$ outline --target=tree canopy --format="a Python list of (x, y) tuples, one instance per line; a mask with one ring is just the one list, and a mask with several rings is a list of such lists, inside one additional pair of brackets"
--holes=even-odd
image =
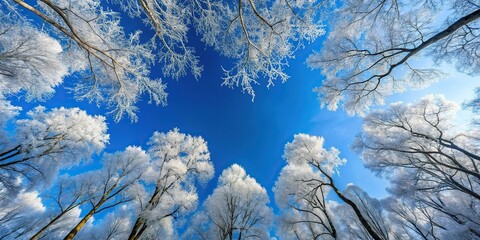
[(386, 96), (409, 89), (424, 87), (439, 79), (442, 74), (441, 69), (425, 63), (425, 58), (431, 57), (436, 65), (444, 62), (451, 63), (460, 71), (476, 76), (480, 73), (479, 50), (480, 42), (479, 33), (480, 3), (476, 1), (453, 0), (449, 1), (411, 0), (376, 0), (372, 1), (356, 0), (342, 1), (342, 6), (332, 15), (331, 26), (332, 30), (329, 34), (320, 51), (311, 55), (307, 63), (314, 68), (321, 68), (326, 78), (317, 90), (321, 104), (334, 111), (341, 104), (349, 114), (365, 114), (372, 105), (383, 104)]
[[(51, 94), (67, 75), (74, 75), (77, 79), (71, 88), (77, 99), (95, 102), (110, 109), (118, 122), (125, 114), (136, 122), (137, 103), (144, 93), (157, 105), (167, 105), (166, 83), (160, 79), (152, 78), (151, 69), (156, 62), (160, 63), (161, 75), (177, 79), (190, 73), (197, 78), (201, 75), (202, 66), (193, 46), (188, 46), (188, 33), (193, 30), (207, 46), (211, 46), (220, 54), (234, 60), (233, 66), (224, 68), (225, 76), (222, 84), (232, 88), (237, 87), (254, 97), (253, 85), (259, 83), (261, 78), (267, 79), (267, 86), (273, 85), (276, 78), (286, 82), (288, 76), (285, 71), (289, 58), (293, 58), (295, 51), (307, 42), (311, 42), (324, 33), (323, 26), (318, 15), (326, 3), (313, 1), (287, 1), (281, 0), (256, 2), (249, 0), (243, 0), (230, 4), (217, 0), (163, 2), (154, 0), (133, 1), (129, 0), (117, 0), (109, 2), (90, 0), (81, 3), (59, 0), (43, 0), (35, 4), (21, 0), (2, 0), (1, 7), (2, 22), (6, 23), (0, 30), (0, 42), (5, 50), (0, 57), (0, 67), (2, 84), (1, 95), (10, 95), (26, 91), (28, 99), (41, 99)], [(129, 17), (146, 25), (137, 29), (127, 30), (120, 22)]]
[[(230, 239), (380, 239), (480, 239), (480, 141), (479, 134), (480, 88), (474, 89), (474, 97), (464, 102), (455, 102), (440, 94), (430, 94), (416, 101), (387, 103), (391, 94), (426, 87), (449, 74), (447, 67), (471, 76), (480, 75), (480, 0), (241, 0), (230, 2), (219, 0), (166, 1), (152, 0), (84, 0), (0, 0), (0, 239)], [(349, 120), (328, 118), (342, 125), (342, 131), (349, 131), (356, 120), (363, 122), (351, 144), (344, 141), (346, 134), (315, 118), (309, 120), (316, 128), (301, 128), (304, 132), (260, 143), (280, 151), (274, 160), (266, 159), (261, 145), (246, 149), (242, 144), (209, 140), (218, 125), (200, 130), (177, 122), (172, 126), (152, 116), (148, 126), (135, 125), (141, 101), (167, 106), (168, 81), (189, 77), (200, 81), (207, 65), (198, 47), (214, 51), (217, 57), (229, 60), (218, 64), (218, 84), (239, 89), (254, 101), (256, 85), (272, 86), (289, 80), (289, 65), (301, 48), (316, 49), (306, 60), (306, 66), (320, 69), (323, 83), (314, 89), (322, 106), (332, 111), (342, 107)], [(344, 172), (352, 158), (361, 162), (368, 171), (388, 181), (385, 194), (377, 198), (361, 184), (345, 182)], [(253, 151), (258, 158), (251, 161), (271, 161), (258, 175), (239, 156), (227, 155), (218, 150), (230, 144), (242, 151)], [(60, 101), (52, 106), (47, 101), (59, 91), (76, 100), (96, 104), (99, 113)], [(126, 115), (138, 131), (149, 129), (145, 139), (136, 138), (137, 132), (118, 130), (113, 134), (106, 124), (117, 124)], [(207, 116), (227, 123), (222, 134), (231, 139), (243, 137), (250, 142), (255, 136), (250, 128), (247, 137), (229, 131), (234, 128), (244, 130), (241, 125), (220, 116)], [(285, 127), (275, 121), (253, 129), (268, 134)], [(125, 139), (126, 144), (109, 145), (112, 136)], [(212, 113), (190, 107), (196, 118)], [(302, 103), (276, 94), (274, 101)], [(287, 111), (306, 106), (290, 104)], [(214, 107), (222, 106), (222, 99), (215, 99)], [(251, 122), (262, 122), (264, 115), (260, 115)], [(329, 147), (335, 139), (340, 147)], [(463, 107), (470, 115), (459, 113)], [(238, 122), (246, 120), (237, 113)], [(192, 134), (181, 132), (178, 125)]]

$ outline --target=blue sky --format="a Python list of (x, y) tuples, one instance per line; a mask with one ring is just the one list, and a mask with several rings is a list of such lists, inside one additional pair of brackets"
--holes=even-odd
[[(325, 137), (327, 147), (335, 146), (342, 152), (341, 156), (347, 159), (347, 164), (340, 169), (340, 175), (335, 178), (341, 188), (351, 182), (359, 185), (374, 197), (386, 197), (386, 181), (376, 177), (362, 166), (362, 160), (348, 148), (361, 127), (361, 119), (357, 117), (350, 117), (342, 110), (331, 112), (320, 108), (316, 94), (311, 89), (320, 85), (322, 78), (319, 70), (310, 70), (304, 62), (310, 53), (321, 48), (320, 40), (297, 52), (295, 59), (291, 59), (287, 73), (292, 77), (285, 83), (278, 82), (268, 90), (264, 81), (260, 81), (261, 85), (255, 87), (256, 93), (255, 101), (248, 95), (242, 93), (240, 89), (231, 89), (221, 86), (223, 73), (221, 66), (229, 67), (230, 60), (219, 56), (212, 49), (201, 44), (195, 35), (190, 41), (196, 48), (204, 68), (203, 76), (197, 80), (190, 76), (175, 80), (163, 78), (168, 85), (168, 106), (162, 107), (148, 104), (146, 99), (140, 103), (138, 115), (139, 121), (133, 124), (127, 117), (118, 123), (113, 122), (112, 116), (107, 116), (110, 138), (110, 143), (105, 151), (110, 152), (124, 149), (128, 145), (146, 146), (148, 140), (155, 130), (165, 132), (177, 127), (185, 133), (206, 138), (216, 172), (215, 178), (204, 187), (198, 189), (201, 201), (212, 192), (217, 182), (218, 175), (231, 164), (238, 163), (268, 191), (273, 202), (273, 195), (271, 190), (280, 170), (286, 164), (282, 157), (284, 144), (292, 140), (295, 133), (306, 133)], [(411, 91), (391, 97), (389, 101), (414, 101), (429, 93), (442, 93), (452, 100), (461, 102), (473, 96), (474, 79), (455, 73), (450, 69), (444, 69), (452, 74), (444, 81), (437, 83), (422, 91)], [(91, 114), (105, 114), (106, 111), (91, 103), (74, 101), (64, 88), (60, 87), (52, 98), (42, 103), (26, 103), (22, 101), (16, 102), (26, 110), (39, 104), (49, 107), (79, 107)], [(159, 66), (153, 68), (154, 77), (161, 76)], [(71, 82), (77, 79), (66, 79), (66, 86)], [(96, 158), (92, 165), (83, 169), (88, 169), (95, 165)]]

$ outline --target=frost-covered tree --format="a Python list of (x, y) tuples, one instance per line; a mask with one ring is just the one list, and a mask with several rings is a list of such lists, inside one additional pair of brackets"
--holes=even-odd
[(80, 213), (81, 212), (80, 207), (93, 199), (98, 183), (94, 181), (90, 178), (90, 174), (80, 174), (75, 176), (65, 175), (60, 176), (52, 190), (48, 191), (43, 194), (43, 204), (49, 206), (48, 211), (41, 217), (42, 221), (37, 225), (38, 229), (33, 232), (30, 239), (53, 238), (61, 238), (67, 235), (68, 231), (75, 226), (75, 223), (79, 221)]
[(331, 190), (347, 205), (358, 224), (372, 239), (384, 239), (373, 222), (369, 221), (368, 212), (363, 212), (362, 206), (349, 198), (347, 194), (338, 189), (333, 180), (333, 174), (337, 172), (339, 166), (345, 163), (345, 160), (339, 157), (339, 151), (334, 148), (328, 150), (323, 147), (324, 143), (324, 139), (320, 137), (303, 134), (296, 134), (292, 143), (286, 143), (283, 157), (287, 161), (287, 165), (283, 168), (277, 181), (274, 188), (275, 199), (282, 212), (281, 221), (282, 221), (281, 234), (288, 239), (315, 239), (320, 238), (331, 239), (335, 239), (339, 236), (338, 229), (336, 229), (335, 222), (338, 221), (336, 214), (332, 212), (331, 207), (327, 201), (327, 196)]
[[(22, 79), (23, 82), (34, 81), (39, 85), (39, 89), (51, 93), (51, 87), (58, 84), (60, 79), (65, 75), (67, 69), (71, 72), (81, 73), (83, 79), (72, 87), (77, 98), (105, 104), (115, 115), (117, 121), (126, 113), (136, 121), (135, 104), (143, 93), (149, 94), (150, 100), (158, 104), (166, 104), (165, 84), (161, 81), (150, 79), (150, 68), (155, 58), (151, 51), (150, 44), (140, 43), (140, 32), (126, 34), (120, 23), (120, 13), (109, 10), (98, 0), (92, 0), (79, 2), (64, 0), (40, 0), (36, 6), (21, 0), (3, 0), (1, 3), (2, 13), (7, 12), (15, 19), (12, 30), (6, 25), (4, 37), (5, 47), (0, 48), (2, 55), (8, 55), (13, 50), (14, 58), (0, 58), (1, 64), (6, 66), (19, 62), (23, 72), (27, 72), (32, 78)], [(23, 24), (27, 24), (32, 13), (47, 25), (41, 27), (22, 37), (17, 36), (19, 32), (28, 32), (29, 28), (25, 28)], [(38, 57), (48, 60), (38, 63)], [(51, 72), (57, 65), (59, 72)], [(55, 36), (57, 41), (50, 38), (48, 34)], [(0, 80), (12, 80), (14, 79), (2, 77)], [(30, 56), (34, 58), (28, 60), (21, 59)], [(24, 49), (15, 49), (14, 46), (20, 46)], [(32, 51), (31, 47), (40, 47)], [(49, 60), (44, 56), (53, 56)], [(44, 66), (50, 63), (55, 63), (50, 66)], [(29, 85), (23, 86), (30, 90)], [(36, 75), (44, 78), (35, 78)], [(57, 55), (63, 50), (61, 56)], [(39, 39), (33, 39), (37, 35)]]
[[(213, 14), (220, 14), (212, 11), (210, 1), (204, 1), (200, 0), (192, 1), (169, 1), (147, 0), (114, 0), (113, 2), (119, 5), (130, 17), (143, 19), (144, 21), (153, 31), (148, 33), (153, 43), (152, 47), (154, 47), (157, 60), (162, 64), (161, 67), (164, 75), (176, 78), (182, 77), (190, 71), (193, 76), (197, 78), (201, 75), (202, 67), (199, 62), (199, 58), (195, 53), (195, 49), (188, 44), (188, 32), (190, 28), (193, 17), (205, 17), (202, 21), (212, 21)], [(214, 22), (218, 19), (213, 19)]]
[[(390, 190), (394, 196), (405, 199), (404, 202), (412, 202), (406, 206), (407, 213), (421, 212), (424, 218), (435, 218), (429, 224), (433, 230), (416, 230), (422, 235), (442, 236), (448, 238), (456, 234), (461, 234), (466, 238), (479, 236), (479, 204), (480, 174), (479, 170), (480, 158), (478, 143), (478, 125), (473, 125), (471, 129), (455, 126), (454, 121), (458, 105), (447, 100), (442, 96), (431, 95), (414, 104), (393, 103), (388, 109), (373, 112), (364, 119), (363, 131), (356, 140), (355, 147), (361, 153), (367, 167), (380, 174), (387, 173), (392, 184)], [(411, 213), (401, 217), (407, 220), (414, 227), (419, 225)]]
[(241, 87), (242, 91), (254, 96), (253, 85), (258, 84), (261, 77), (268, 80), (268, 87), (274, 85), (274, 80), (278, 79), (284, 82), (289, 78), (284, 69), (288, 66), (288, 59), (293, 58), (295, 51), (306, 43), (312, 42), (324, 33), (323, 25), (319, 22), (322, 11), (332, 2), (328, 0), (312, 1), (270, 0), (255, 1), (251, 0), (239, 0), (232, 3), (226, 3), (222, 1), (214, 1), (215, 4), (208, 4), (207, 15), (211, 10), (215, 14), (210, 14), (205, 18), (197, 18), (197, 31), (202, 34), (203, 40), (206, 44), (213, 47), (223, 55), (234, 59), (234, 66), (224, 69), (225, 74), (223, 84), (231, 88), (236, 87)]
[[(386, 209), (386, 200), (379, 200), (371, 197), (362, 189), (360, 187), (350, 183), (342, 193), (356, 205), (374, 232), (382, 239), (406, 239), (409, 235), (405, 235), (402, 229), (405, 223), (399, 222), (390, 221), (391, 215)], [(331, 208), (333, 213), (335, 214), (336, 225), (339, 233), (339, 239), (374, 239), (359, 221), (348, 204), (332, 204)], [(414, 239), (419, 236), (409, 236)]]
[(114, 211), (107, 213), (101, 220), (96, 222), (95, 224), (86, 226), (78, 235), (78, 239), (106, 240), (119, 240), (126, 239), (128, 235), (131, 228), (132, 221), (131, 216), (131, 209), (129, 205), (122, 205), (120, 208)]
[(187, 45), (187, 34), (190, 27), (194, 27), (197, 33), (207, 45), (211, 46), (221, 54), (234, 60), (233, 68), (224, 69), (225, 75), (223, 85), (230, 87), (241, 87), (243, 91), (254, 96), (253, 84), (258, 84), (259, 78), (263, 77), (268, 80), (268, 86), (273, 85), (275, 79), (280, 79), (283, 83), (288, 77), (283, 69), (288, 65), (287, 60), (293, 57), (296, 50), (303, 46), (304, 42), (311, 42), (324, 33), (323, 27), (320, 23), (320, 13), (331, 1), (312, 1), (268, 0), (257, 1), (247, 0), (240, 0), (231, 3), (219, 0), (202, 0), (169, 2), (154, 0), (143, 0), (139, 1), (125, 0), (116, 0), (131, 16), (145, 18), (154, 31), (153, 41), (158, 45), (157, 54), (159, 59), (163, 64), (163, 71), (169, 75), (176, 77), (183, 75), (190, 69), (194, 76), (199, 76), (201, 72), (198, 59), (193, 48)]
[[(270, 87), (276, 78), (286, 82), (288, 77), (284, 70), (297, 49), (303, 47), (305, 42), (311, 42), (324, 33), (320, 17), (321, 9), (325, 9), (331, 1), (292, 1), (276, 0), (260, 1), (242, 0), (231, 3), (218, 0), (172, 1), (144, 0), (117, 0), (106, 2), (98, 0), (79, 1), (63, 0), (40, 0), (37, 4), (21, 0), (1, 0), (0, 5), (2, 27), (0, 33), (0, 88), (1, 92), (13, 93), (23, 90), (27, 91), (27, 96), (33, 98), (45, 97), (52, 93), (54, 87), (61, 83), (64, 77), (71, 73), (79, 73), (83, 79), (74, 84), (73, 90), (77, 98), (104, 104), (114, 113), (117, 121), (125, 114), (136, 121), (137, 102), (143, 94), (149, 95), (151, 102), (166, 105), (166, 84), (160, 80), (150, 78), (151, 67), (156, 61), (160, 62), (163, 76), (178, 78), (190, 72), (196, 77), (200, 76), (202, 67), (193, 47), (188, 45), (188, 32), (193, 28), (207, 46), (211, 46), (221, 54), (234, 60), (234, 64), (226, 70), (223, 84), (230, 87), (239, 86), (254, 97), (253, 85), (258, 83), (260, 78), (266, 78)], [(112, 9), (111, 4), (116, 4), (135, 21), (140, 21), (152, 29), (144, 33), (145, 37), (138, 30), (128, 34), (124, 29), (121, 22), (125, 15)], [(30, 77), (17, 82), (10, 81), (22, 76)]]
[[(94, 170), (93, 173), (89, 172), (72, 176), (65, 175), (60, 177), (55, 186), (49, 191), (41, 195), (43, 204), (49, 208), (44, 214), (37, 217), (39, 220), (35, 227), (29, 234), (31, 239), (63, 239), (82, 219), (82, 210), (89, 209), (93, 201), (97, 198), (100, 191), (99, 186), (98, 177), (92, 178), (92, 174), (97, 175), (99, 171)], [(114, 200), (110, 200), (102, 205), (108, 205), (101, 210), (97, 210), (94, 214), (105, 211), (108, 213), (92, 223), (92, 217), (81, 227), (81, 231), (77, 233), (76, 238), (83, 239), (125, 239), (131, 228), (132, 209), (135, 205), (134, 201), (136, 192), (132, 189), (138, 188), (139, 183), (137, 181), (129, 185), (118, 194), (123, 195)], [(135, 161), (144, 161), (145, 156), (141, 149), (133, 147), (128, 147), (129, 154), (133, 154), (137, 151), (139, 160)], [(138, 171), (145, 168), (145, 164), (137, 164), (135, 166), (140, 168)]]
[(11, 14), (8, 14), (0, 8), (0, 92), (0, 98), (25, 92), (27, 100), (44, 99), (53, 93), (56, 86), (62, 82), (64, 77), (68, 74), (68, 68), (63, 61), (61, 53), (62, 49), (60, 43), (44, 32), (40, 31), (27, 22), (21, 22)]
[(253, 178), (246, 174), (245, 170), (237, 164), (234, 164), (223, 171), (218, 181), (218, 184), (213, 193), (205, 200), (202, 211), (196, 214), (192, 224), (187, 233), (189, 239), (216, 239), (220, 240), (231, 239), (269, 239), (269, 229), (273, 219), (273, 210), (268, 206), (269, 202), (269, 198), (265, 189)]
[[(4, 227), (0, 229), (0, 234), (33, 239), (56, 239), (60, 238), (71, 239), (76, 237), (82, 239), (124, 239), (155, 238), (159, 236), (170, 237), (174, 234), (174, 219), (195, 209), (198, 198), (195, 187), (196, 182), (204, 183), (214, 175), (206, 142), (200, 137), (194, 137), (180, 133), (176, 129), (166, 133), (155, 133), (150, 142), (150, 148), (147, 153), (138, 147), (128, 147), (124, 150), (112, 154), (104, 153), (101, 168), (88, 171), (74, 176), (64, 175), (59, 178), (54, 186), (41, 194), (28, 192), (21, 190), (12, 193), (3, 184), (0, 190), (0, 220)], [(25, 211), (16, 199), (21, 198), (23, 193), (33, 194), (43, 208), (41, 214)], [(100, 213), (107, 213), (97, 220), (93, 218)], [(11, 115), (15, 115), (17, 109), (10, 107)], [(56, 177), (58, 167), (52, 174), (51, 179)], [(76, 139), (77, 144), (85, 139)], [(42, 162), (37, 164), (44, 165), (50, 162)], [(62, 157), (71, 158), (70, 154)], [(51, 125), (49, 129), (55, 129)], [(70, 152), (79, 154), (75, 151)]]
[(195, 209), (197, 204), (198, 198), (195, 186), (196, 182), (204, 183), (213, 177), (214, 171), (207, 145), (204, 139), (200, 137), (195, 137), (181, 133), (177, 128), (167, 133), (155, 132), (151, 138), (149, 144), (150, 166), (143, 178), (146, 184), (144, 189), (137, 189), (137, 200), (140, 209), (138, 215), (135, 220), (128, 239), (152, 238), (154, 239), (159, 237), (166, 238), (171, 237), (174, 233), (175, 218), (183, 214), (185, 214)]
[(388, 216), (399, 228), (396, 228), (398, 233), (403, 235), (399, 238), (406, 239), (440, 239), (439, 227), (442, 228), (439, 224), (442, 218), (441, 214), (429, 208), (423, 203), (415, 200), (403, 199), (399, 199), (394, 196), (387, 199), (385, 206)]
[(275, 194), (275, 200), (277, 205), (281, 210), (281, 214), (279, 217), (279, 225), (278, 232), (282, 238), (289, 239), (334, 239), (338, 236), (338, 232), (334, 223), (334, 214), (331, 210), (329, 201), (325, 198), (329, 195), (329, 189), (325, 187), (323, 188), (318, 188), (318, 184), (309, 184), (308, 179), (318, 179), (317, 174), (310, 168), (292, 165), (287, 165), (282, 170), (273, 190)]
[[(43, 107), (39, 106), (28, 112), (26, 119), (19, 119), (14, 122), (13, 134), (7, 134), (5, 139), (0, 142), (0, 184), (2, 188), (13, 189), (42, 182), (48, 185), (57, 175), (59, 169), (70, 167), (90, 158), (92, 154), (101, 152), (108, 141), (109, 136), (106, 132), (105, 118), (98, 116), (92, 116), (77, 108), (56, 108), (48, 111)], [(12, 106), (7, 102), (0, 101), (0, 112), (1, 118), (15, 116), (20, 109)]]
[(46, 210), (46, 206), (43, 205), (38, 192), (36, 191), (29, 192), (25, 191), (21, 191), (16, 195), (14, 197), (4, 198), (4, 196), (10, 196), (10, 193), (5, 192), (5, 189), (0, 188), (0, 194), (2, 194), (0, 201), (0, 239), (25, 239), (28, 234), (36, 225), (40, 223), (38, 220), (38, 216), (43, 214)]
[(147, 169), (149, 158), (148, 154), (139, 147), (128, 147), (123, 151), (110, 154), (105, 154), (103, 158), (103, 167), (99, 170), (91, 171), (83, 174), (82, 179), (88, 181), (92, 181), (90, 197), (88, 200), (89, 206), (87, 214), (83, 216), (79, 222), (70, 230), (65, 239), (73, 239), (93, 216), (105, 210), (110, 209), (128, 202), (135, 200), (135, 196), (132, 192), (131, 188), (137, 188), (139, 180)]
[[(22, 205), (18, 204), (19, 209), (6, 206), (12, 202), (16, 204), (18, 196), (23, 196), (24, 190), (15, 198), (3, 201), (7, 205), (0, 210), (5, 213), (3, 218), (4, 224), (9, 228), (0, 229), (1, 233), (13, 236), (32, 239), (73, 239), (76, 235), (83, 239), (91, 238), (113, 239), (126, 238), (131, 225), (132, 213), (126, 210), (128, 204), (136, 199), (134, 188), (138, 188), (140, 178), (147, 168), (149, 157), (147, 153), (138, 147), (127, 147), (124, 151), (111, 154), (105, 154), (102, 160), (103, 166), (99, 169), (90, 171), (73, 176), (63, 175), (51, 189), (36, 197), (43, 210), (39, 213), (30, 214), (21, 209)], [(99, 222), (92, 225), (91, 221), (95, 215), (106, 210), (109, 212)]]
[(343, 107), (349, 114), (364, 114), (372, 104), (382, 104), (385, 96), (405, 89), (422, 87), (436, 80), (441, 73), (437, 70), (425, 65), (425, 61), (415, 61), (418, 57), (429, 56), (437, 63), (445, 62), (454, 64), (458, 70), (474, 75), (480, 74), (479, 48), (480, 44), (480, 2), (476, 0), (451, 0), (447, 1), (431, 0), (347, 0), (342, 2), (341, 7), (331, 15), (332, 30), (320, 51), (310, 56), (307, 63), (314, 68), (321, 68), (326, 78), (317, 90), (322, 105), (334, 111), (342, 101)]

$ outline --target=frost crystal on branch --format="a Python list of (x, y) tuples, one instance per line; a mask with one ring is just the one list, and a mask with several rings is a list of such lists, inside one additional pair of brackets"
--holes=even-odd
[(151, 158), (149, 168), (143, 177), (147, 183), (148, 189), (143, 190), (139, 190), (143, 194), (139, 194), (137, 199), (140, 209), (129, 235), (129, 239), (154, 238), (158, 235), (171, 237), (175, 234), (174, 227), (176, 217), (194, 210), (197, 205), (198, 198), (194, 182), (199, 181), (204, 183), (213, 177), (214, 171), (207, 145), (203, 138), (199, 137), (194, 137), (179, 132), (178, 128), (166, 133), (155, 132), (149, 141), (150, 147), (148, 152)]
[[(332, 14), (332, 30), (320, 51), (310, 56), (307, 62), (313, 68), (321, 68), (326, 78), (320, 87), (314, 90), (318, 93), (321, 104), (331, 110), (336, 110), (341, 103), (349, 114), (365, 114), (373, 104), (383, 104), (385, 96), (412, 88), (424, 87), (439, 79), (443, 73), (425, 63), (426, 56), (431, 56), (436, 63), (453, 62), (459, 70), (474, 75), (479, 73), (480, 65), (479, 57), (480, 35), (479, 24), (480, 13), (479, 2), (458, 0), (446, 1), (412, 0), (347, 0), (340, 8)], [(417, 61), (421, 56), (425, 59)]]
[[(387, 109), (373, 112), (366, 116), (362, 132), (358, 137), (354, 146), (362, 155), (367, 167), (380, 174), (387, 174), (392, 185), (389, 190), (403, 205), (398, 202), (392, 202), (393, 215), (397, 214), (399, 221), (408, 221), (413, 227), (417, 227), (416, 235), (430, 234), (436, 236), (442, 236), (447, 239), (453, 236), (460, 236), (467, 239), (478, 235), (480, 197), (478, 193), (480, 188), (480, 174), (479, 170), (480, 160), (478, 140), (478, 124), (471, 128), (455, 126), (454, 121), (459, 106), (439, 95), (429, 95), (417, 103), (411, 104), (394, 103)], [(421, 220), (414, 220), (416, 214)]]
[[(77, 99), (85, 100), (106, 106), (118, 122), (125, 114), (136, 122), (137, 102), (145, 93), (156, 105), (166, 105), (166, 84), (159, 79), (151, 79), (151, 68), (155, 62), (159, 62), (162, 75), (176, 79), (191, 73), (195, 78), (199, 78), (203, 69), (193, 47), (188, 44), (189, 29), (194, 29), (204, 43), (235, 62), (226, 69), (223, 84), (229, 87), (241, 87), (242, 91), (254, 96), (253, 85), (259, 83), (263, 77), (271, 87), (276, 79), (286, 81), (288, 77), (285, 71), (289, 59), (294, 57), (295, 51), (324, 33), (319, 11), (327, 7), (330, 1), (307, 1), (273, 0), (262, 1), (242, 0), (230, 4), (219, 0), (171, 1), (143, 0), (115, 0), (109, 3), (96, 0), (81, 1), (61, 0), (41, 0), (35, 5), (23, 0), (2, 0), (1, 4), (0, 53), (0, 94), (16, 94), (25, 90), (29, 99), (42, 99), (52, 94), (55, 87), (61, 83), (65, 76), (82, 77), (71, 87)], [(121, 23), (125, 16), (111, 9), (111, 4), (118, 4), (122, 10), (135, 20), (141, 19), (152, 31), (134, 31), (128, 34)], [(42, 27), (29, 23), (32, 14), (43, 23)]]
[[(109, 136), (106, 132), (107, 129), (104, 118), (100, 116), (90, 116), (83, 111), (77, 108), (67, 109), (65, 108), (53, 109), (47, 112), (44, 107), (39, 106), (28, 112), (28, 118), (15, 121), (15, 134), (7, 139), (0, 146), (0, 184), (4, 187), (13, 187), (17, 185), (15, 182), (17, 178), (25, 178), (32, 183), (36, 183), (40, 180), (44, 180), (48, 183), (54, 179), (59, 169), (69, 167), (77, 164), (81, 161), (88, 160), (93, 153), (100, 153), (108, 142)], [(2, 115), (10, 113), (2, 112), (8, 109), (0, 109)]]
[(258, 184), (255, 179), (246, 174), (245, 170), (237, 164), (234, 164), (223, 171), (219, 179), (218, 184), (213, 193), (205, 200), (202, 211), (198, 213), (194, 216), (193, 225), (186, 233), (188, 239), (216, 239), (220, 240), (227, 239), (248, 239), (252, 238), (269, 239), (269, 229), (273, 219), (273, 214), (272, 209), (268, 207), (269, 199), (265, 188)]

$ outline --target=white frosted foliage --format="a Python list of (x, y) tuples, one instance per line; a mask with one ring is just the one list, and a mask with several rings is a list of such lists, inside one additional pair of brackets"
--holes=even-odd
[(472, 75), (478, 75), (480, 67), (478, 54), (480, 13), (478, 9), (479, 1), (465, 1), (461, 0), (443, 1), (411, 0), (347, 0), (335, 11), (330, 14), (330, 24), (331, 30), (321, 49), (311, 55), (307, 61), (308, 65), (313, 68), (320, 68), (325, 78), (321, 86), (315, 89), (318, 94), (321, 105), (335, 111), (340, 105), (351, 115), (365, 115), (373, 105), (383, 105), (387, 96), (407, 90), (423, 88), (445, 76), (438, 64), (443, 63), (454, 64), (457, 70)]
[(62, 58), (62, 47), (59, 42), (47, 34), (24, 22), (6, 19), (10, 17), (0, 10), (1, 15), (0, 20), (0, 59), (0, 98), (25, 92), (27, 100), (42, 100), (48, 97), (54, 93), (54, 88), (63, 82), (63, 78), (68, 74), (68, 65)]
[(200, 137), (195, 137), (179, 132), (179, 129), (174, 129), (166, 133), (155, 132), (149, 142), (150, 147), (148, 152), (150, 156), (149, 169), (145, 171), (143, 179), (148, 185), (145, 190), (139, 190), (143, 195), (138, 198), (140, 210), (129, 236), (152, 238), (158, 235), (167, 237), (171, 237), (175, 234), (176, 218), (192, 211), (196, 209), (198, 202), (198, 197), (195, 186), (195, 182), (204, 183), (213, 177), (214, 172), (213, 165), (210, 160), (210, 155), (206, 141)]
[[(90, 116), (86, 112), (76, 108), (57, 108), (47, 111), (44, 107), (40, 106), (28, 111), (26, 119), (19, 119), (15, 121), (14, 133), (11, 137), (7, 138), (5, 143), (1, 147), (0, 152), (3, 154), (0, 162), (1, 174), (1, 182), (7, 187), (15, 184), (11, 181), (17, 177), (24, 178), (32, 183), (35, 183), (43, 179), (47, 185), (55, 178), (58, 170), (76, 165), (83, 161), (90, 159), (91, 155), (95, 153), (100, 153), (108, 142), (109, 136), (106, 132), (107, 128), (105, 122), (105, 118), (100, 116)], [(4, 116), (13, 115), (17, 109), (11, 107), (0, 109), (3, 111), (7, 111)]]
[(234, 164), (223, 171), (218, 181), (218, 184), (214, 191), (205, 201), (203, 205), (203, 210), (195, 215), (192, 228), (187, 232), (188, 238), (201, 239), (207, 239), (252, 238), (268, 239), (270, 226), (273, 219), (273, 214), (272, 209), (268, 207), (269, 199), (266, 190), (253, 178), (246, 174), (245, 170), (237, 164)]

